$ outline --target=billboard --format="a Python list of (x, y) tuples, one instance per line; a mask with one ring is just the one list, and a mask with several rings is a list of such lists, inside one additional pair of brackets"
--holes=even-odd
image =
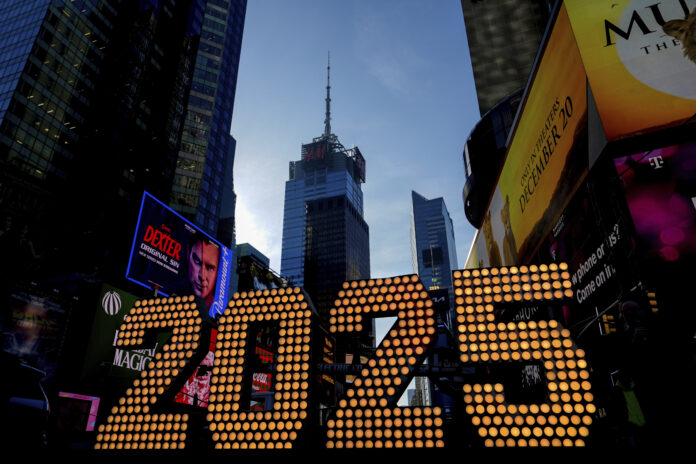
[(604, 316), (611, 316), (618, 320), (621, 308), (641, 301), (639, 289), (640, 278), (635, 263), (634, 238), (621, 201), (622, 195), (613, 162), (607, 159), (596, 165), (585, 182), (573, 197), (538, 249), (537, 262), (567, 262), (571, 281), (575, 290), (573, 296), (575, 304), (564, 306), (557, 318), (572, 330), (577, 340), (587, 336), (608, 335), (600, 322)]
[(666, 147), (651, 151), (615, 159), (615, 164), (622, 181), (630, 214), (632, 218), (638, 240), (638, 248), (645, 257), (667, 262), (673, 262), (696, 257), (696, 141), (685, 144)]
[(587, 85), (582, 61), (572, 33), (566, 9), (561, 6), (553, 28), (544, 45), (541, 57), (519, 114), (495, 191), (466, 267), (514, 265), (524, 261), (531, 256), (587, 173)]
[[(91, 333), (87, 348), (82, 377), (100, 380), (105, 375), (115, 378), (127, 383), (139, 375), (144, 368), (154, 357), (159, 348), (166, 342), (168, 335), (164, 334), (159, 335), (152, 345), (136, 350), (130, 350), (118, 347), (116, 343), (119, 333), (119, 328), (124, 318), (133, 306), (138, 297), (108, 284), (102, 284), (95, 307), (95, 315)], [(102, 371), (104, 366), (108, 366), (108, 371)]]
[(354, 176), (358, 178), (360, 182), (365, 182), (366, 170), (366, 164), (365, 160), (357, 146), (352, 149), (354, 164)]
[(173, 400), (178, 403), (191, 405), (199, 407), (207, 408), (210, 395), (210, 382), (215, 356), (215, 346), (217, 339), (217, 329), (210, 329), (211, 333), (208, 352), (191, 376), (187, 380)]
[(677, 125), (689, 120), (696, 111), (696, 45), (693, 38), (696, 31), (696, 0), (665, 0), (658, 2), (651, 0), (566, 0), (565, 4), (608, 140), (614, 140)]
[(229, 281), (232, 270), (232, 251), (199, 229), (187, 220), (148, 193), (144, 192), (130, 256), (126, 276), (130, 280), (166, 296), (171, 294), (186, 295), (195, 295), (203, 298), (212, 317), (222, 313), (228, 300), (228, 291)]
[(302, 162), (323, 161), (326, 159), (329, 149), (328, 141), (322, 140), (314, 143), (306, 144), (302, 146)]
[(66, 392), (58, 392), (58, 412), (55, 414), (56, 418), (56, 427), (61, 430), (88, 431), (94, 431), (100, 402), (100, 397), (89, 396)]
[(44, 384), (52, 382), (58, 361), (69, 312), (69, 303), (43, 295), (30, 288), (10, 292), (5, 302), (7, 311), (0, 320), (0, 339), (2, 343), (2, 351), (16, 355), (28, 364), (45, 372)]

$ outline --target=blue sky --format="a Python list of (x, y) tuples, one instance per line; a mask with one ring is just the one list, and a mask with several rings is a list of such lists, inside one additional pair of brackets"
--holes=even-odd
[(300, 145), (323, 133), (327, 52), (331, 53), (332, 130), (346, 147), (357, 145), (365, 156), (367, 173), (363, 186), (366, 221), (370, 227), (371, 277), (386, 277), (412, 273), (410, 238), (411, 189), (428, 198), (444, 197), (454, 224), (459, 264), (462, 268), (475, 230), (465, 220), (461, 195), (465, 178), (462, 157), (463, 145), (479, 116), (462, 12), (459, 0), (413, 1), (328, 0), (324, 1), (252, 0), (248, 2), (232, 128), (237, 144), (234, 172), (237, 201), (236, 219), (237, 243), (249, 242), (269, 257), (273, 270), (280, 271), (284, 189), (288, 176), (288, 162), (300, 159)]

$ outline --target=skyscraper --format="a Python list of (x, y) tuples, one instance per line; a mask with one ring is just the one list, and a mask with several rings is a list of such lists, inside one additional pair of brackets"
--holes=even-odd
[[(219, 219), (231, 216), (233, 200), (223, 212), (223, 196), (233, 196), (231, 175), (222, 179), (233, 158), (233, 140), (229, 134), (246, 0), (133, 1), (45, 0), (28, 2), (10, 1), (0, 5), (0, 170), (0, 216), (11, 237), (33, 245), (34, 250), (17, 259), (27, 264), (26, 277), (40, 278), (37, 269), (47, 276), (70, 272), (89, 273), (115, 278), (124, 276), (133, 222), (144, 189), (168, 203), (213, 235), (218, 235)], [(186, 195), (197, 196), (189, 203)], [(119, 240), (103, 240), (108, 236)]]
[(327, 82), (326, 112), (324, 133), (310, 143), (302, 145), (301, 159), (289, 163), (289, 179), (286, 183), (281, 264), (281, 274), (291, 280), (292, 285), (303, 286), (311, 296), (315, 305), (322, 316), (328, 319), (327, 315), (336, 293), (344, 281), (369, 278), (370, 274), (369, 247), (369, 229), (363, 217), (363, 196), (361, 185), (365, 180), (365, 161), (358, 147), (346, 149), (331, 130), (330, 121), (330, 73)]
[[(419, 275), (422, 284), (428, 289), (438, 311), (438, 316), (441, 322), (452, 330), (452, 311), (454, 299), (452, 277), (452, 271), (458, 269), (453, 224), (443, 198), (442, 197), (429, 200), (412, 190), (411, 240), (413, 271)], [(415, 377), (416, 401), (421, 405), (431, 405), (433, 401), (433, 387), (430, 380), (426, 377)], [(437, 356), (430, 355), (429, 362), (436, 362)], [(442, 337), (446, 338), (445, 329), (439, 327)], [(441, 400), (441, 395), (437, 395), (437, 400)]]
[[(176, 163), (171, 199), (171, 206), (212, 234), (218, 233), (220, 215), (223, 205), (223, 193), (226, 182), (232, 183), (231, 168), (229, 179), (225, 178), (227, 160), (233, 162), (236, 143), (229, 133), (231, 124), (246, 5), (246, 0), (207, 0), (197, 50), (191, 85), (191, 90), (187, 103), (180, 148)], [(220, 238), (232, 245), (227, 236)]]
[(451, 303), (453, 302), (452, 271), (458, 269), (453, 224), (443, 198), (437, 198), (429, 200), (412, 190), (411, 244), (412, 248), (412, 259), (414, 272), (418, 274), (425, 287), (429, 290), (437, 290), (448, 289)]

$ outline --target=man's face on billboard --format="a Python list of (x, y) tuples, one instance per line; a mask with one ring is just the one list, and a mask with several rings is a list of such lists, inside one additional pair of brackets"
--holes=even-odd
[(211, 244), (206, 243), (202, 241), (199, 241), (194, 244), (189, 254), (189, 279), (195, 295), (199, 296), (205, 299), (209, 297), (214, 290), (216, 282), (219, 258), (219, 248)]

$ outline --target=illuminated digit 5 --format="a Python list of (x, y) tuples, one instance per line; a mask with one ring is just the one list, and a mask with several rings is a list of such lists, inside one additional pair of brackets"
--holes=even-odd
[(570, 332), (555, 321), (496, 323), (494, 313), (496, 305), (508, 303), (549, 301), (567, 299), (573, 297), (566, 263), (548, 265), (454, 271), (454, 281), (461, 362), (468, 363), (538, 362), (544, 366), (549, 399), (543, 404), (507, 404), (503, 384), (467, 384), (463, 386), (466, 409), (486, 446), (584, 446), (595, 409), (583, 350), (577, 348), (570, 336)]
[(387, 316), (397, 315), (398, 319), (352, 386), (347, 392), (348, 399), (341, 399), (334, 418), (328, 421), (326, 448), (421, 448), (444, 447), (441, 408), (421, 407), (405, 408), (397, 407), (397, 402), (413, 377), (415, 369), (425, 358), (428, 345), (433, 341), (436, 333), (436, 321), (430, 298), (417, 275), (408, 276), (344, 283), (334, 307), (330, 312), (330, 331), (339, 334), (362, 331), (364, 317)]
[(193, 296), (136, 301), (120, 328), (116, 346), (132, 349), (143, 344), (145, 336), (172, 329), (173, 335), (154, 359), (134, 382), (132, 386), (113, 408), (106, 424), (99, 425), (95, 449), (181, 449), (185, 447), (188, 414), (175, 414), (166, 411), (165, 407), (204, 356), (207, 349), (207, 340), (202, 340), (202, 320)]
[[(303, 426), (308, 413), (311, 365), (311, 355), (312, 309), (305, 295), (299, 287), (293, 288), (268, 290), (236, 294), (219, 320), (218, 335), (207, 417), (216, 449), (264, 449), (291, 448)], [(275, 322), (279, 328), (273, 390), (275, 391), (273, 411), (244, 411), (242, 392), (245, 376), (249, 378), (253, 374), (247, 366), (252, 354), (249, 345), (252, 324)]]

